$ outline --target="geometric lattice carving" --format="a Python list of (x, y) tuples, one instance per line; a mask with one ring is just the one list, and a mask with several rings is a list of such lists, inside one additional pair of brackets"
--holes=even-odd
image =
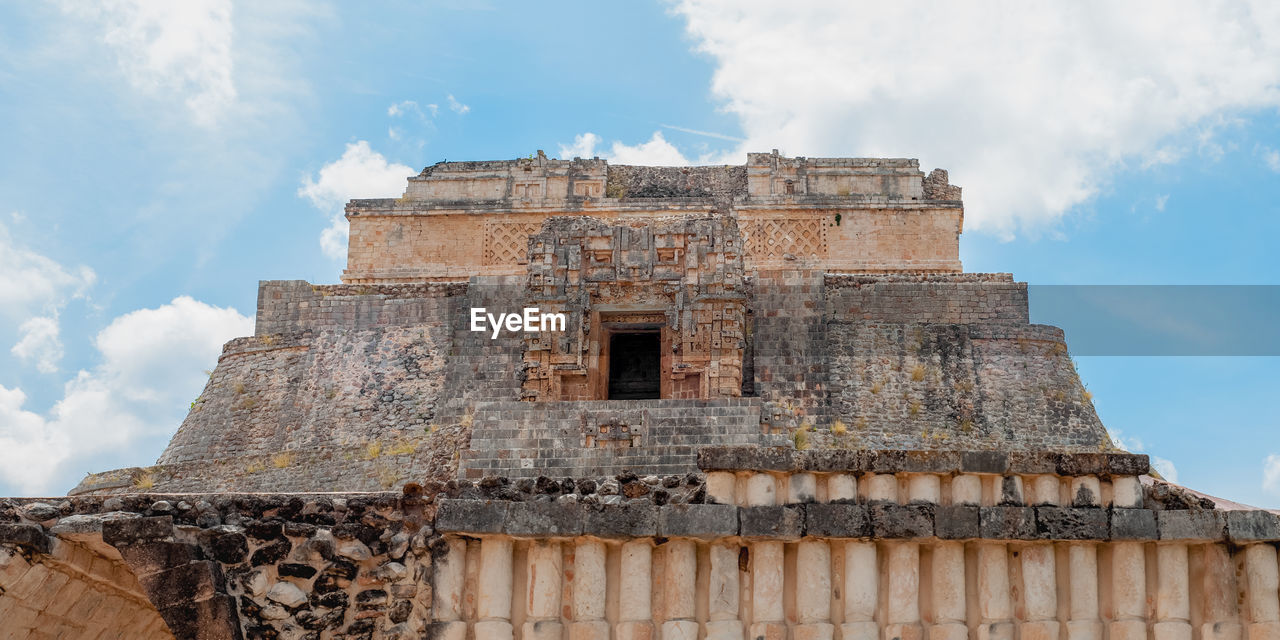
[(487, 265), (502, 265), (525, 264), (527, 259), (528, 243), (529, 236), (537, 232), (541, 224), (529, 222), (509, 223), (486, 222), (484, 241), (483, 263)]
[(826, 258), (828, 250), (826, 224), (822, 218), (771, 218), (754, 221), (750, 224), (744, 226), (748, 231), (745, 241), (749, 257), (758, 262), (767, 262), (781, 260), (788, 255), (797, 259)]

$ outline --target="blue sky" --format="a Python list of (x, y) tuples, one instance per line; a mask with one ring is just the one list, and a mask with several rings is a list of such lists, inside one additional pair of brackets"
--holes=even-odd
[[(96, 7), (59, 3), (10, 3), (0, 11), (0, 222), (0, 495), (64, 493), (84, 472), (153, 463), (199, 390), (225, 339), (250, 333), (259, 278), (337, 282), (344, 227), (334, 217), (347, 197), (398, 196), (405, 176), (439, 160), (514, 158), (540, 150), (650, 164), (743, 162), (747, 149), (813, 156), (901, 155), (950, 170), (968, 205), (961, 254), (968, 271), (1008, 271), (1033, 284), (1280, 284), (1274, 256), (1280, 215), (1280, 12), (1262, 2), (1144, 6), (1078, 3), (1051, 9), (992, 3), (925, 11), (905, 6), (690, 1), (678, 3), (338, 3), (121, 0)], [(1272, 408), (1280, 378), (1278, 358), (1088, 357), (1076, 359), (1103, 419), (1125, 444), (1168, 461), (1183, 484), (1254, 505), (1280, 507), (1280, 419)]]

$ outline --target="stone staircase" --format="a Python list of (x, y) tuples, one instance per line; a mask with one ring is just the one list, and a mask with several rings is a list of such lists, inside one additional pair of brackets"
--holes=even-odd
[(629, 469), (642, 474), (682, 474), (697, 471), (696, 452), (701, 446), (734, 445), (791, 446), (788, 436), (763, 434), (760, 422), (762, 404), (758, 398), (727, 398), (710, 400), (617, 400), (562, 402), (532, 402), (510, 401), (482, 402), (475, 404), (470, 449), (462, 452), (458, 476), (473, 479), (493, 475), (512, 477), (550, 477), (615, 475)]

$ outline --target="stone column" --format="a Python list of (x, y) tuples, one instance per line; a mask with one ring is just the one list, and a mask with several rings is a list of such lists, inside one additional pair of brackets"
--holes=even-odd
[(562, 636), (561, 605), (563, 563), (560, 542), (535, 541), (530, 546), (528, 554), (526, 620), (522, 627), (522, 640), (560, 640)]
[(478, 581), (477, 614), (478, 619), (474, 626), (475, 640), (512, 640), (513, 628), (510, 621), (512, 605), (513, 582), (513, 554), (512, 539), (490, 537), (482, 539), (480, 547), (480, 564)]
[(898, 485), (897, 478), (891, 474), (875, 474), (869, 473), (862, 476), (861, 483), (866, 493), (866, 502), (889, 502), (894, 503), (898, 502)]
[(886, 638), (899, 638), (903, 640), (919, 640), (922, 636), (919, 607), (919, 544), (914, 542), (896, 542), (887, 544), (887, 592), (886, 623), (884, 634)]
[(717, 503), (730, 505), (737, 504), (736, 497), (736, 477), (734, 473), (726, 471), (707, 472), (706, 484), (708, 497)]
[(652, 546), (649, 540), (635, 540), (622, 545), (621, 554), (619, 606), (619, 621), (616, 626), (616, 640), (652, 640), (652, 604), (651, 600)]
[(753, 622), (750, 627), (750, 637), (759, 640), (787, 640), (787, 631), (784, 615), (783, 597), (784, 581), (784, 558), (783, 543), (774, 541), (753, 542), (751, 549)]
[(605, 621), (606, 607), (606, 548), (603, 542), (595, 540), (584, 540), (577, 543), (574, 554), (573, 599), (573, 621), (570, 626), (569, 640), (609, 640), (609, 624)]
[(774, 477), (767, 473), (754, 473), (747, 479), (745, 500), (741, 501), (747, 506), (771, 506), (776, 503), (777, 483)]
[(964, 548), (963, 543), (951, 541), (946, 541), (935, 544), (932, 554), (932, 574), (931, 595), (934, 624), (928, 628), (928, 640), (967, 640), (968, 634), (966, 623), (966, 586)]
[(1112, 490), (1112, 506), (1122, 508), (1141, 508), (1143, 504), (1143, 492), (1137, 476), (1118, 476), (1111, 479)]
[(1057, 615), (1057, 588), (1055, 558), (1054, 550), (1052, 544), (1038, 544), (1023, 548), (1020, 554), (1022, 571), (1025, 620), (1019, 629), (1021, 640), (1058, 640), (1059, 624), (1056, 619)]
[(914, 473), (907, 476), (908, 496), (908, 501), (914, 503), (920, 503), (939, 504), (941, 492), (940, 488), (941, 478), (936, 474)]
[(1280, 576), (1278, 572), (1276, 548), (1269, 544), (1253, 544), (1244, 548), (1242, 553), (1246, 583), (1245, 596), (1245, 610), (1249, 624), (1247, 630), (1248, 640), (1275, 640), (1280, 639), (1280, 581)]
[(696, 573), (697, 569), (696, 548), (691, 540), (671, 540), (660, 548), (664, 557), (665, 579), (664, 599), (666, 618), (662, 625), (662, 640), (698, 640), (698, 624), (696, 620)]
[(793, 634), (793, 640), (833, 640), (834, 627), (831, 623), (831, 557), (828, 543), (824, 540), (807, 539), (799, 543), (797, 551), (796, 574), (796, 627)]
[(743, 640), (743, 629), (739, 614), (740, 593), (738, 564), (740, 547), (736, 545), (714, 544), (709, 549), (710, 569), (708, 585), (708, 621), (706, 625), (706, 640)]
[(1111, 549), (1111, 561), (1113, 620), (1109, 626), (1109, 640), (1146, 640), (1146, 609), (1147, 605), (1146, 592), (1145, 553), (1142, 542), (1113, 542)]
[(980, 476), (973, 474), (961, 474), (951, 479), (951, 505), (963, 505), (980, 506), (982, 502), (982, 481)]
[(1200, 635), (1203, 640), (1242, 640), (1242, 628), (1238, 618), (1237, 595), (1234, 564), (1226, 546), (1220, 543), (1202, 544), (1198, 550), (1202, 562), (1201, 578), (1197, 599), (1201, 602), (1202, 620)]
[(827, 476), (827, 498), (828, 502), (852, 502), (857, 500), (857, 482), (853, 474), (836, 473)]
[(816, 476), (811, 473), (793, 473), (787, 478), (788, 482), (788, 503), (798, 504), (815, 502), (817, 493), (816, 488)]
[(1071, 544), (1068, 551), (1069, 567), (1069, 617), (1067, 639), (1072, 640), (1102, 640), (1103, 630), (1099, 614), (1097, 555), (1096, 545), (1089, 543)]
[(852, 541), (845, 544), (844, 620), (841, 630), (842, 640), (879, 640), (879, 629), (875, 619), (878, 600), (879, 572), (875, 542)]
[(1076, 476), (1071, 478), (1070, 491), (1071, 495), (1070, 504), (1076, 507), (1098, 507), (1103, 505), (1100, 479), (1096, 476)]
[(1059, 506), (1061, 503), (1060, 490), (1060, 480), (1058, 476), (1051, 474), (1040, 474), (1032, 477), (1032, 491), (1034, 504), (1039, 505), (1048, 505)]
[(1161, 544), (1157, 548), (1157, 571), (1156, 622), (1153, 626), (1154, 640), (1191, 640), (1189, 573), (1188, 550), (1186, 544)]
[(1007, 550), (1005, 544), (985, 542), (978, 545), (978, 606), (980, 621), (977, 630), (977, 640), (1014, 640), (1013, 608), (1011, 597)]
[(463, 620), (463, 594), (465, 582), (465, 567), (466, 543), (463, 539), (447, 539), (447, 549), (443, 557), (435, 563), (434, 569), (433, 600), (432, 614), (435, 621), (435, 636), (441, 640), (463, 640), (466, 635), (466, 624)]

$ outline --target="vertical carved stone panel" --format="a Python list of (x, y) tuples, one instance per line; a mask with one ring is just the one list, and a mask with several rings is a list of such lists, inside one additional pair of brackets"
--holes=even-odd
[(485, 225), (483, 259), (484, 265), (503, 265), (526, 264), (529, 236), (538, 231), (539, 224), (530, 222), (487, 222)]

